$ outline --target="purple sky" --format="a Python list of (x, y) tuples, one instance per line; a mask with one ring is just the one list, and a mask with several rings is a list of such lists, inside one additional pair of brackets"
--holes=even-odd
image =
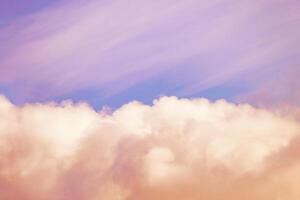
[(180, 1), (168, 0), (146, 1), (133, 0), (127, 1), (115, 0), (111, 1), (81, 0), (68, 1), (58, 0), (50, 3), (50, 0), (10, 1), (5, 0), (0, 2), (0, 92), (7, 96), (14, 102), (19, 104), (30, 102), (68, 99), (89, 101), (95, 108), (103, 105), (118, 106), (128, 101), (136, 99), (147, 103), (162, 95), (175, 95), (181, 97), (197, 97), (202, 96), (212, 99), (226, 98), (232, 101), (240, 101), (264, 105), (276, 103), (300, 104), (299, 80), (300, 70), (300, 28), (300, 2), (295, 0), (264, 0), (260, 1), (246, 0), (218, 0), (206, 1), (192, 0)]
[(222, 200), (299, 200), (300, 194), (300, 21), (300, 0), (0, 0), (0, 200), (158, 200), (162, 199), (191, 200), (199, 199)]

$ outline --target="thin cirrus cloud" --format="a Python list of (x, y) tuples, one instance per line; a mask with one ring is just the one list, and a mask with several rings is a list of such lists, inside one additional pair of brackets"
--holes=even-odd
[(14, 105), (5, 98), (0, 97), (0, 198), (8, 200), (22, 199), (29, 200), (71, 200), (117, 199), (121, 200), (146, 199), (175, 199), (179, 200), (194, 199), (211, 199), (238, 200), (242, 198), (248, 200), (282, 199), (299, 200), (300, 169), (299, 154), (300, 125), (294, 116), (268, 110), (258, 109), (247, 104), (234, 105), (223, 100), (212, 103), (205, 99), (179, 99), (175, 97), (163, 97), (155, 101), (151, 106), (136, 102), (130, 102), (109, 115), (106, 111), (96, 112), (86, 103), (74, 104), (72, 102), (39, 104), (30, 104), (20, 107)]
[[(236, 93), (225, 94), (217, 97), (224, 98), (252, 99), (269, 101), (274, 100), (296, 103), (300, 96), (294, 95), (295, 90), (284, 91), (284, 95), (272, 93), (276, 87), (289, 88), (293, 84), (284, 74), (297, 74), (292, 78), (297, 80), (299, 61), (299, 17), (299, 3), (293, 0), (283, 1), (225, 1), (221, 0), (207, 1), (198, 1), (194, 0), (180, 1), (161, 0), (157, 1), (95, 1), (97, 0), (85, 1), (57, 1), (39, 10), (12, 20), (0, 27), (0, 85), (15, 102), (39, 101), (64, 97), (70, 98), (79, 91), (91, 91), (93, 97), (104, 102), (116, 98), (121, 99), (133, 88), (139, 87), (145, 93), (154, 88), (158, 88), (146, 98), (141, 95), (142, 102), (163, 94), (182, 96), (200, 96), (211, 89), (230, 83), (230, 89), (241, 87)], [(270, 92), (267, 97), (257, 98), (263, 89)], [(78, 95), (89, 102), (91, 97)], [(165, 87), (155, 87), (161, 82), (165, 83)], [(137, 99), (137, 93), (131, 99)], [(154, 83), (147, 85), (149, 81)]]

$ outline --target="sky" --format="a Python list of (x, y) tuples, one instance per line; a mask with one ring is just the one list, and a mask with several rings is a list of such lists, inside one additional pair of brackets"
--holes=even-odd
[(264, 105), (286, 102), (295, 105), (299, 105), (300, 96), (297, 85), (300, 59), (299, 54), (299, 2), (295, 0), (255, 1), (245, 0), (241, 1), (227, 0), (200, 1), (196, 0), (178, 1), (163, 0), (155, 1), (108, 1), (92, 0), (86, 1), (76, 0), (71, 2), (62, 0), (51, 1), (47, 0), (5, 1), (1, 2), (0, 27), (0, 91), (17, 104), (29, 102), (61, 101), (65, 99), (82, 100), (87, 101), (98, 109), (105, 105), (116, 108), (134, 99), (150, 104), (153, 99), (163, 95), (174, 95), (180, 97), (204, 97), (214, 100), (222, 98), (237, 102), (247, 102)]
[(110, 200), (157, 200), (161, 199), (192, 200), (206, 199), (215, 200), (254, 200), (299, 200), (300, 148), (300, 27), (300, 1), (293, 0), (126, 0), (0, 0), (0, 199), (11, 200), (95, 200), (100, 198)]

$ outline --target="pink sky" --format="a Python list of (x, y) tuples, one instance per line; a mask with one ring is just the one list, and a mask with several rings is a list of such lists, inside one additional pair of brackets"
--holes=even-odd
[[(49, 100), (62, 96), (72, 97), (72, 93), (93, 88), (101, 89), (100, 98), (111, 98), (133, 87), (143, 87), (143, 83), (160, 77), (170, 85), (155, 95), (166, 93), (182, 96), (193, 96), (213, 87), (225, 85), (231, 81), (234, 87), (245, 85), (245, 89), (231, 97), (262, 93), (261, 90), (268, 90), (266, 99), (272, 99), (274, 95), (278, 101), (289, 101), (294, 103), (300, 99), (298, 89), (292, 89), (294, 84), (292, 80), (297, 79), (299, 72), (299, 14), (297, 1), (254, 1), (250, 0), (238, 1), (198, 1), (194, 0), (182, 1), (117, 1), (78, 1), (59, 1), (28, 14), (16, 18), (0, 28), (0, 86), (8, 90), (12, 99), (17, 102)], [(284, 91), (282, 95), (272, 93), (282, 85)], [(181, 88), (172, 93), (173, 88)], [(146, 92), (152, 88), (143, 88)], [(89, 101), (89, 96), (83, 98)]]
[(300, 194), (300, 83), (299, 79), (300, 71), (300, 2), (295, 0), (142, 0), (57, 0), (53, 1), (47, 0), (0, 1), (0, 200), (221, 200), (300, 200)]

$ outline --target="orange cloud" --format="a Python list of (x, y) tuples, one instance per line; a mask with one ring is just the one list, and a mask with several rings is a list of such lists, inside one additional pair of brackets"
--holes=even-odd
[(165, 199), (188, 200), (208, 199), (213, 200), (254, 200), (277, 199), (298, 200), (300, 196), (299, 188), (300, 182), (300, 161), (298, 157), (300, 150), (299, 144), (300, 125), (298, 121), (285, 113), (274, 112), (255, 108), (247, 104), (235, 105), (222, 100), (212, 103), (205, 99), (178, 99), (174, 97), (163, 97), (150, 106), (135, 102), (127, 104), (110, 114), (95, 111), (85, 103), (75, 104), (70, 102), (39, 104), (30, 104), (20, 107), (14, 105), (2, 96), (0, 102), (0, 199), (11, 200), (21, 199), (26, 200), (94, 200), (103, 199), (110, 200)]

